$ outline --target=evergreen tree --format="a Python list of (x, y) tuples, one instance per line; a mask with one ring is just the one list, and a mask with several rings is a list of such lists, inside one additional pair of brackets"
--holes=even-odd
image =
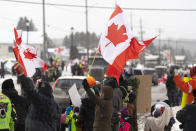
[[(30, 21), (25, 15), (24, 19), (23, 17), (20, 17), (16, 28), (18, 29), (16, 30), (19, 30), (28, 31), (26, 30), (30, 31), (37, 31), (37, 30), (35, 26), (35, 23), (34, 25), (32, 18)], [(27, 27), (27, 22), (29, 22), (29, 27)]]
[(70, 53), (70, 59), (73, 59), (71, 60), (78, 58), (79, 58), (79, 53), (77, 48), (75, 47), (77, 46), (71, 46)]
[[(87, 47), (86, 46), (86, 33), (82, 32), (75, 32), (77, 33), (73, 34), (74, 42), (73, 44), (77, 46)], [(88, 33), (88, 38), (89, 48), (94, 48), (98, 47), (99, 37), (94, 33)], [(69, 48), (70, 48), (71, 44), (71, 35), (69, 36), (65, 36), (63, 41), (63, 45), (64, 45)]]

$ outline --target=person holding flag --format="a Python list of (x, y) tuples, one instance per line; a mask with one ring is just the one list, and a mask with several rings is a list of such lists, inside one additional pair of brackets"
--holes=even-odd
[(30, 100), (31, 104), (30, 103), (29, 111), (26, 118), (25, 123), (25, 131), (59, 131), (60, 129), (60, 123), (61, 109), (60, 109), (58, 104), (55, 101), (52, 92), (53, 92), (52, 88), (48, 82), (44, 81), (38, 81), (36, 87), (34, 87), (34, 84), (32, 80), (24, 75), (24, 70), (22, 66), (18, 63), (17, 62), (14, 66), (14, 68), (21, 80), (21, 87), (27, 96), (28, 100)]
[(47, 70), (47, 66), (48, 67), (46, 63), (38, 57), (37, 52), (37, 50), (33, 47), (22, 43), (22, 33), (18, 33), (15, 27), (14, 29), (15, 37), (15, 41), (13, 51), (16, 59), (20, 64), (23, 68), (24, 70), (24, 74), (29, 77), (31, 77), (35, 74), (36, 70), (36, 68), (40, 68), (44, 71)]
[(130, 27), (128, 23), (125, 18), (125, 15), (122, 9), (118, 6), (117, 5), (109, 20), (106, 29), (102, 34), (99, 43), (98, 51), (103, 57), (105, 61), (109, 63), (108, 70), (107, 68), (106, 74), (107, 76), (115, 78), (118, 84), (119, 84), (119, 80), (121, 72), (123, 75), (124, 71), (124, 66), (127, 61), (131, 59), (135, 59), (139, 58), (139, 55), (156, 37), (146, 41), (138, 42), (134, 36), (133, 35)]

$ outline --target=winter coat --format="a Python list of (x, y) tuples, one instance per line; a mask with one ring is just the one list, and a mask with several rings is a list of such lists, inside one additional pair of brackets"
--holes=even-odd
[(112, 125), (115, 125), (119, 123), (120, 121), (119, 117), (118, 116), (118, 112), (121, 111), (119, 110), (123, 108), (123, 100), (122, 99), (123, 95), (120, 89), (121, 88), (114, 88), (113, 91), (113, 99), (112, 97), (113, 109), (114, 109), (112, 117)]
[(9, 97), (9, 100), (10, 98), (12, 104), (13, 104), (16, 111), (17, 117), (17, 119), (15, 124), (16, 128), (18, 125), (25, 125), (25, 121), (28, 110), (30, 103), (23, 97), (18, 95), (18, 91), (17, 93), (16, 89), (11, 89), (5, 90), (7, 89), (2, 89), (2, 93)]
[(23, 75), (19, 77), (21, 78), (21, 84), (22, 88), (26, 94), (28, 99), (31, 101), (30, 109), (29, 110), (25, 123), (25, 131), (58, 131), (60, 128), (60, 119), (61, 113), (60, 109), (58, 105), (54, 100), (53, 96), (44, 94), (44, 91), (41, 92), (41, 89), (39, 92), (34, 89), (33, 81), (25, 76)]
[(193, 97), (192, 90), (196, 89), (196, 78), (194, 77), (191, 78), (193, 79), (188, 82), (184, 82), (181, 78), (180, 75), (176, 75), (178, 76), (174, 77), (174, 80), (176, 84), (179, 88), (180, 90), (188, 94), (188, 104), (191, 104), (193, 101)]
[(177, 120), (182, 123), (183, 131), (195, 131), (196, 129), (196, 123), (195, 125), (196, 119), (196, 103), (192, 104), (188, 104), (181, 110), (177, 112), (176, 117)]
[(95, 118), (93, 126), (93, 131), (112, 131), (111, 126), (111, 121), (113, 110), (112, 98), (113, 96), (113, 90), (112, 88), (108, 86), (103, 86), (105, 87), (101, 87), (103, 88), (101, 89), (104, 94), (104, 99), (102, 99), (94, 95), (94, 93), (89, 89), (91, 88), (85, 87), (84, 88), (86, 91), (90, 99), (91, 100), (96, 104), (95, 111)]
[(82, 129), (82, 131), (92, 131), (93, 129), (94, 118), (95, 108), (95, 104), (90, 100), (88, 99), (90, 98), (84, 98), (86, 99), (82, 99), (82, 104), (80, 108), (79, 117), (77, 122), (77, 126), (81, 127)]
[(170, 108), (166, 108), (162, 115), (156, 118), (154, 117), (148, 117), (145, 124), (144, 131), (164, 131), (166, 125), (167, 126), (169, 124), (170, 120), (171, 117), (172, 119), (173, 115), (172, 108), (168, 107)]

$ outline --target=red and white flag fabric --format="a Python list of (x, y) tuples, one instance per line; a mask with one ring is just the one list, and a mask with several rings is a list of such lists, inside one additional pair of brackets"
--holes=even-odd
[(18, 31), (20, 32), (18, 33), (15, 27), (14, 30), (15, 38), (15, 42), (18, 46), (19, 45), (22, 43), (22, 31)]
[[(140, 42), (139, 43), (133, 35), (129, 25), (125, 18), (125, 14), (119, 6), (117, 6), (115, 10), (111, 16), (107, 25), (107, 28), (104, 33), (102, 33), (99, 43), (99, 47), (98, 49), (101, 54), (106, 61), (110, 64), (108, 69), (110, 70), (106, 72), (106, 75), (111, 76), (113, 76), (112, 72), (116, 72), (115, 75), (119, 74), (124, 72), (124, 66), (127, 60), (132, 59), (136, 59), (138, 58), (140, 53), (153, 41), (156, 37), (146, 41)], [(121, 73), (117, 73), (117, 71), (119, 72)], [(112, 66), (114, 67), (109, 67)]]
[(40, 59), (37, 55), (37, 52), (35, 48), (31, 46), (25, 44), (21, 44), (22, 42), (22, 41), (21, 37), (18, 37), (17, 33), (18, 34), (16, 29), (14, 29), (15, 35), (15, 47), (13, 49), (16, 59), (22, 66), (24, 69), (24, 74), (29, 77), (32, 77), (36, 71), (36, 68), (42, 68), (42, 70), (47, 70), (47, 66), (44, 61)]

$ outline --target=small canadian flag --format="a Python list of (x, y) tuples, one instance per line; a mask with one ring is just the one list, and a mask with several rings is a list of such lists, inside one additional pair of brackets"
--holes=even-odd
[(110, 64), (108, 69), (106, 73), (106, 75), (114, 77), (118, 80), (120, 76), (121, 75), (119, 74), (124, 72), (124, 66), (127, 60), (132, 59), (136, 59), (138, 58), (140, 53), (157, 37), (151, 39), (147, 41), (139, 42), (136, 39), (133, 35), (129, 25), (125, 19), (125, 15), (121, 8), (118, 5), (115, 10), (111, 16), (107, 25), (107, 28), (104, 33), (102, 33), (99, 43), (99, 47), (98, 49), (101, 54), (106, 61)]
[(16, 59), (21, 65), (24, 69), (24, 74), (29, 77), (32, 77), (36, 71), (36, 68), (41, 68), (43, 70), (47, 70), (47, 66), (44, 61), (40, 59), (37, 55), (37, 53), (36, 49), (28, 45), (22, 44), (22, 37), (21, 39), (22, 34), (22, 32), (19, 36), (17, 31), (14, 27), (15, 39), (15, 44), (14, 42), (15, 47), (13, 49)]

